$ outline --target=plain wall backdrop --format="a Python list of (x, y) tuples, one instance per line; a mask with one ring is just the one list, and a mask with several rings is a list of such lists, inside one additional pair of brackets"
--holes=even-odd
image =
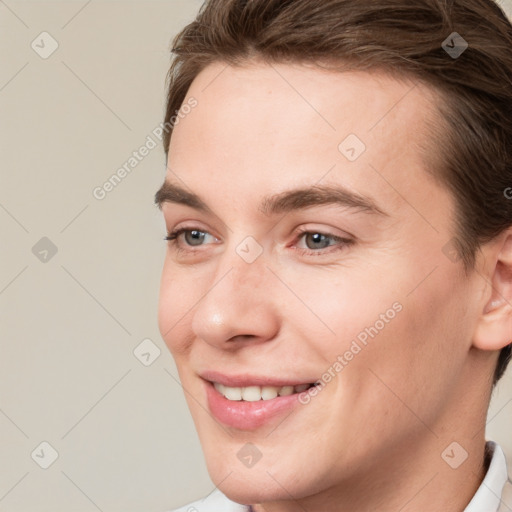
[[(160, 213), (153, 204), (153, 196), (165, 176), (165, 157), (154, 131), (162, 121), (171, 38), (192, 19), (201, 4), (199, 0), (124, 1), (40, 1), (0, 0), (0, 148), (1, 161), (0, 216), (0, 510), (10, 512), (70, 511), (77, 512), (161, 512), (205, 495), (213, 490), (173, 362), (157, 328), (157, 303), (160, 274), (165, 248), (165, 227)], [(487, 437), (501, 443), (512, 466), (512, 368), (495, 391), (488, 418)], [(145, 144), (149, 153), (111, 190), (100, 195), (99, 188)], [(510, 0), (500, 4), (512, 15)]]

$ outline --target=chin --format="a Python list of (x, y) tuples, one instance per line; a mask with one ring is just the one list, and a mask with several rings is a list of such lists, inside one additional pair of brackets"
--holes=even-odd
[(229, 499), (238, 503), (246, 505), (289, 499), (291, 493), (295, 497), (297, 497), (292, 486), (291, 491), (284, 490), (289, 488), (288, 481), (281, 486), (276, 483), (268, 474), (258, 476), (256, 475), (252, 476), (250, 472), (246, 475), (237, 474), (236, 476), (234, 472), (222, 482), (222, 478), (213, 481), (219, 482), (218, 487)]
[[(307, 472), (300, 462), (290, 467), (276, 467), (276, 461), (269, 461), (265, 462), (263, 458), (252, 467), (247, 468), (236, 459), (236, 463), (232, 463), (231, 451), (227, 449), (206, 458), (207, 469), (211, 479), (220, 490), (231, 500), (244, 505), (283, 500), (289, 500), (291, 495), (296, 499), (304, 498), (320, 491), (324, 487), (321, 483), (321, 478), (316, 478), (312, 475), (311, 466)], [(281, 461), (288, 465), (291, 460), (285, 461), (286, 457), (283, 453)]]

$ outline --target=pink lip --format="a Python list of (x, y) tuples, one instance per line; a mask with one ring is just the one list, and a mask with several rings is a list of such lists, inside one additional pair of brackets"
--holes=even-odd
[[(298, 398), (299, 394), (294, 394), (281, 397), (277, 397), (271, 400), (260, 400), (255, 402), (241, 401), (231, 401), (227, 399), (216, 390), (211, 382), (205, 381), (206, 394), (210, 411), (215, 418), (224, 425), (242, 430), (250, 431), (258, 428), (289, 411), (299, 403)], [(253, 384), (256, 382), (251, 380)]]
[(277, 387), (290, 386), (295, 386), (303, 384), (309, 384), (314, 383), (317, 379), (313, 379), (309, 381), (296, 379), (278, 379), (274, 377), (256, 376), (257, 375), (252, 376), (247, 374), (239, 375), (226, 375), (213, 371), (208, 371), (200, 373), (200, 375), (204, 380), (221, 384), (231, 387), (266, 386), (273, 386)]

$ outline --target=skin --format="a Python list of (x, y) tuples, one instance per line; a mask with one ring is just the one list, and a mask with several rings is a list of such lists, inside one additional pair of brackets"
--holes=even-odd
[[(442, 250), (453, 235), (454, 199), (427, 172), (418, 146), (427, 135), (422, 120), (432, 114), (435, 97), (429, 89), (375, 72), (332, 72), (299, 64), (267, 64), (253, 60), (238, 68), (212, 63), (196, 77), (186, 96), (197, 98), (198, 106), (176, 125), (171, 139), (166, 180), (183, 186), (199, 195), (215, 214), (206, 214), (188, 206), (166, 201), (161, 205), (168, 233), (181, 225), (208, 233), (200, 246), (194, 248), (184, 234), (178, 238), (183, 253), (168, 245), (161, 282), (159, 327), (177, 366), (213, 482), (233, 501), (252, 505), (256, 512), (308, 511), (463, 511), (484, 477), (484, 423), (499, 348), (507, 344), (512, 328), (510, 304), (512, 249), (508, 230), (480, 250), (475, 270), (466, 275), (460, 261), (454, 263)], [(371, 326), (397, 301), (403, 308), (307, 405), (298, 405), (286, 419), (248, 431), (222, 426), (210, 415), (200, 373), (211, 369), (227, 374), (261, 374), (312, 382), (320, 378), (365, 327)], [(329, 204), (268, 217), (257, 209), (261, 198), (292, 187), (337, 184), (371, 198), (386, 216)], [(337, 148), (351, 132), (364, 141), (367, 150), (351, 163)], [(257, 240), (264, 252), (252, 263), (246, 263), (235, 250), (248, 235)], [(457, 469), (452, 469), (440, 455), (455, 440), (469, 455)], [(238, 459), (237, 453), (248, 441), (257, 446), (263, 457), (249, 469)], [(326, 248), (306, 235), (296, 236), (297, 228), (355, 240), (349, 246), (329, 237)]]

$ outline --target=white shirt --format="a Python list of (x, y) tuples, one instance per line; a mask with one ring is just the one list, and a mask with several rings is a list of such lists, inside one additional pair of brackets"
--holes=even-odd
[[(487, 449), (492, 456), (488, 470), (479, 488), (463, 512), (512, 512), (512, 482), (508, 476), (505, 456), (500, 446), (489, 440), (486, 444)], [(241, 505), (230, 500), (218, 490), (216, 490), (205, 498), (189, 504), (170, 512), (250, 512), (249, 506)]]

